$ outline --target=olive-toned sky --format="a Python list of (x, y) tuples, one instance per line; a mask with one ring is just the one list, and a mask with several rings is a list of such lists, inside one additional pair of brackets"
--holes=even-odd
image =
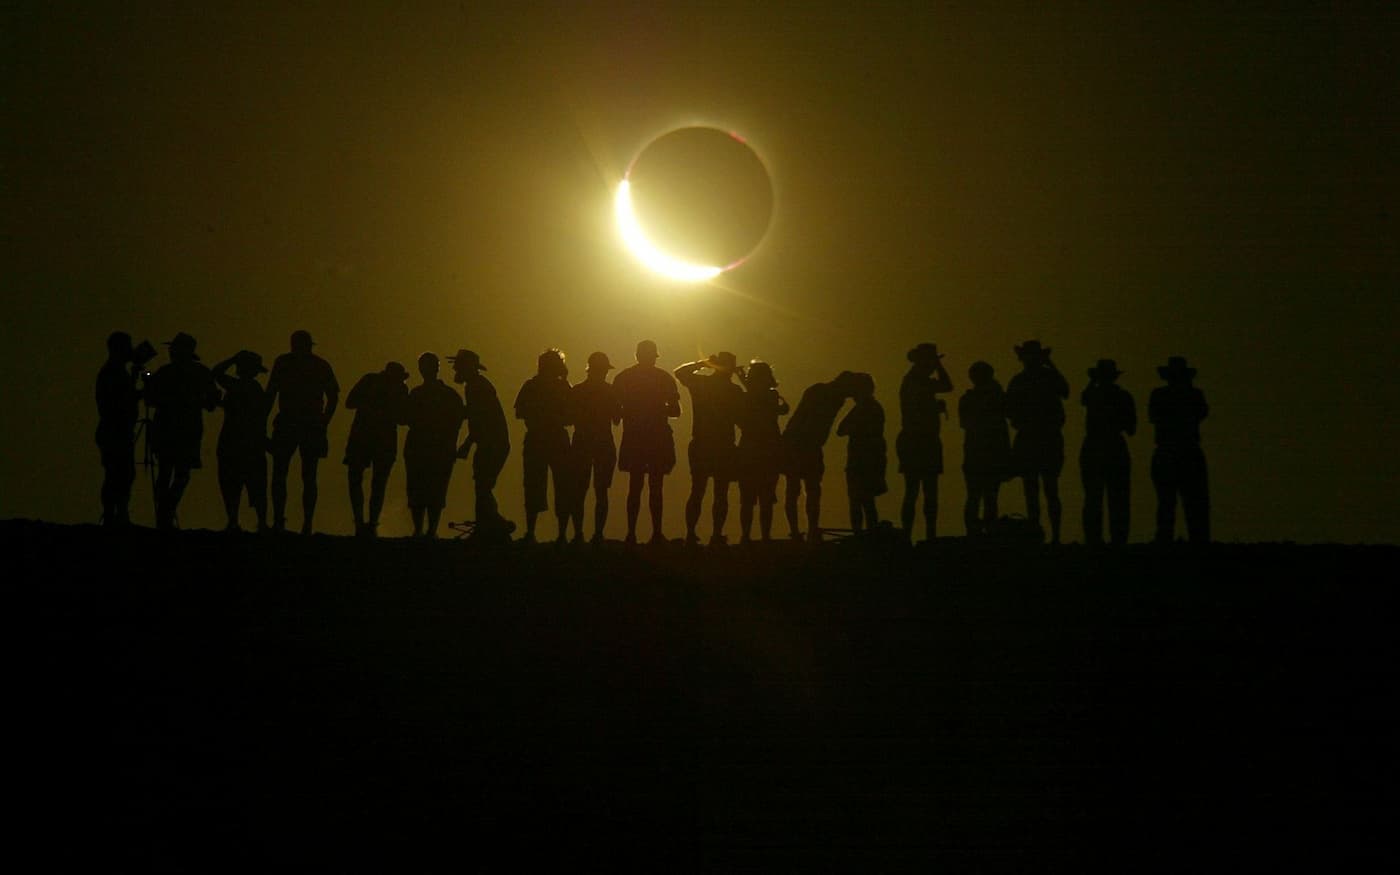
[[(968, 3), (911, 14), (906, 7), (680, 3), (501, 4), (78, 4), (6, 3), (0, 28), (4, 423), (0, 464), (0, 516), (95, 522), (99, 512), (92, 384), (112, 328), (159, 341), (186, 330), (210, 363), (246, 345), (272, 358), (295, 327), (311, 330), (345, 386), (392, 357), (410, 364), (421, 350), (478, 349), (507, 405), (546, 345), (565, 348), (576, 375), (594, 348), (625, 365), (638, 338), (655, 338), (667, 367), (719, 347), (771, 360), (788, 396), (847, 367), (874, 373), (894, 431), (905, 349), (924, 339), (941, 344), (960, 392), (973, 359), (988, 359), (1004, 381), (1014, 369), (1013, 343), (1042, 338), (1072, 382), (1065, 483), (1067, 535), (1079, 539), (1078, 393), (1095, 358), (1116, 357), (1141, 408), (1167, 355), (1188, 355), (1214, 411), (1204, 430), (1219, 538), (1400, 541), (1396, 300), (1400, 6), (1279, 12), (1279, 4), (1031, 4)], [(717, 288), (684, 289), (645, 274), (617, 245), (610, 193), (634, 153), (654, 135), (688, 122), (739, 130), (769, 163), (776, 195), (775, 224), (761, 249)], [(207, 418), (205, 460), (181, 512), (186, 527), (221, 524), (213, 467), (219, 413)], [(340, 453), (350, 418), (342, 412), (332, 427), (333, 455), (323, 467), (321, 530), (349, 530)], [(1151, 531), (1150, 429), (1134, 437), (1134, 537)], [(942, 530), (961, 532), (961, 432), (949, 423)], [(828, 520), (844, 526), (843, 443), (828, 445)], [(501, 496), (508, 514), (520, 519), (518, 429)], [(393, 478), (385, 532), (404, 531), (402, 469)], [(470, 479), (458, 472), (447, 516), (469, 515)], [(670, 527), (678, 535), (684, 476), (668, 487)], [(137, 486), (136, 518), (150, 522), (149, 488)], [(1022, 506), (1015, 485), (1003, 492), (1006, 510)]]

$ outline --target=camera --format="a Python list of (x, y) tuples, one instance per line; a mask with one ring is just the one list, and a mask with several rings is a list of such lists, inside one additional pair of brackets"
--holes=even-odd
[(149, 340), (144, 340), (132, 350), (131, 357), (132, 362), (139, 368), (143, 367), (157, 355), (156, 350)]

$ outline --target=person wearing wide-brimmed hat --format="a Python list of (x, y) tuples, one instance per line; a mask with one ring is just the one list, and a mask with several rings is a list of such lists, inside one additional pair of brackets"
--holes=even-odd
[(648, 486), (648, 501), (652, 525), (651, 542), (659, 544), (667, 541), (663, 532), (663, 478), (673, 470), (676, 459), (673, 434), (668, 419), (681, 416), (678, 386), (673, 375), (655, 366), (660, 354), (654, 341), (642, 340), (636, 346), (636, 363), (620, 371), (613, 383), (622, 411), (622, 437), (617, 468), (629, 473), (627, 504), (627, 543), (634, 544), (643, 486)]
[(413, 537), (435, 538), (458, 451), (457, 438), (466, 414), (462, 398), (439, 378), (440, 359), (434, 352), (423, 352), (417, 363), (422, 382), (411, 390), (406, 401), (404, 421), (407, 427), (403, 450), (408, 503), (414, 528)]
[(1022, 480), (1025, 495), (1027, 520), (1038, 526), (1040, 515), (1040, 491), (1044, 491), (1051, 532), (1051, 543), (1060, 543), (1062, 507), (1058, 489), (1058, 480), (1064, 461), (1063, 427), (1065, 420), (1063, 402), (1069, 395), (1069, 384), (1051, 361), (1051, 349), (1042, 346), (1039, 340), (1030, 340), (1014, 348), (1023, 369), (1011, 378), (1006, 391), (1006, 415), (1016, 433), (1012, 446), (1012, 472)]
[(1116, 382), (1122, 373), (1112, 359), (1101, 359), (1087, 372), (1090, 382), (1081, 395), (1081, 402), (1086, 409), (1085, 434), (1079, 457), (1079, 462), (1085, 501), (1082, 518), (1086, 544), (1103, 544), (1103, 519), (1105, 496), (1107, 500), (1111, 543), (1119, 546), (1127, 542), (1129, 529), (1131, 460), (1125, 436), (1135, 435), (1137, 419), (1134, 399)]
[(988, 533), (998, 518), (998, 500), (1000, 485), (1007, 478), (1010, 467), (1010, 440), (1005, 411), (1005, 393), (996, 378), (993, 366), (983, 360), (971, 364), (968, 373), (972, 387), (963, 393), (958, 404), (959, 425), (964, 431), (963, 461), (962, 466), (966, 490), (964, 520), (968, 536)]
[[(216, 382), (225, 391), (220, 404), (224, 411), (224, 420), (217, 444), (218, 480), (227, 518), (226, 531), (241, 531), (239, 520), (239, 501), (245, 491), (256, 518), (259, 532), (266, 529), (267, 479), (267, 420), (270, 408), (266, 392), (256, 378), (267, 371), (260, 354), (246, 349), (217, 364), (212, 369)], [(234, 376), (227, 373), (230, 367), (235, 369)]]
[[(548, 487), (551, 477), (554, 489), (554, 509), (557, 522), (556, 543), (564, 543), (572, 508), (570, 460), (570, 440), (567, 427), (572, 424), (568, 371), (564, 353), (556, 348), (549, 348), (537, 357), (537, 374), (523, 383), (514, 402), (515, 416), (525, 422), (526, 432), (522, 451), (526, 528), (523, 540), (528, 543), (535, 543), (537, 516), (549, 508)], [(581, 540), (581, 530), (575, 533)]]
[(330, 364), (311, 350), (314, 345), (311, 334), (304, 330), (296, 330), (290, 337), (290, 351), (278, 356), (273, 365), (267, 388), (270, 403), (276, 403), (280, 409), (274, 419), (270, 447), (273, 463), (271, 487), (274, 531), (284, 531), (286, 522), (287, 482), (292, 456), (300, 454), (303, 518), (301, 530), (304, 535), (311, 535), (318, 494), (317, 476), (319, 461), (329, 454), (327, 428), (337, 408), (340, 388)]
[(506, 418), (494, 385), (481, 373), (487, 369), (476, 352), (461, 348), (449, 360), (453, 364), (453, 381), (463, 386), (463, 401), (468, 432), (455, 454), (458, 459), (471, 458), (472, 464), (476, 526), (471, 536), (473, 540), (494, 543), (508, 542), (516, 524), (500, 515), (493, 490), (509, 456), (511, 447)]
[(789, 412), (789, 403), (778, 393), (778, 384), (770, 363), (753, 359), (747, 369), (737, 372), (745, 389), (739, 415), (740, 438), (736, 452), (740, 492), (740, 529), (742, 542), (750, 542), (755, 505), (758, 509), (760, 538), (765, 541), (771, 540), (774, 508), (777, 500), (776, 487), (783, 465), (783, 444), (778, 419)]
[(709, 481), (714, 480), (711, 545), (725, 543), (723, 531), (727, 519), (730, 485), (736, 478), (736, 430), (744, 391), (733, 379), (738, 369), (737, 358), (732, 352), (717, 352), (702, 360), (679, 365), (672, 375), (691, 392), (692, 404), (692, 439), (688, 447), (691, 488), (685, 507), (686, 543), (698, 544), (697, 527)]
[(151, 427), (151, 443), (158, 463), (155, 487), (158, 529), (172, 529), (175, 525), (177, 509), (193, 470), (202, 466), (201, 453), (204, 411), (212, 411), (218, 403), (220, 394), (210, 370), (201, 363), (196, 352), (196, 339), (181, 331), (168, 344), (170, 362), (156, 371), (148, 382), (146, 392), (147, 403), (154, 411)]
[(1152, 461), (1152, 478), (1157, 494), (1156, 542), (1169, 544), (1174, 538), (1176, 504), (1179, 495), (1184, 512), (1189, 540), (1196, 544), (1209, 543), (1210, 537), (1208, 476), (1205, 457), (1200, 446), (1200, 423), (1207, 417), (1209, 409), (1202, 391), (1193, 385), (1196, 369), (1188, 366), (1185, 357), (1173, 356), (1157, 371), (1167, 385), (1154, 389), (1149, 402), (1149, 419), (1154, 426), (1156, 447)]
[[(398, 455), (398, 428), (405, 418), (408, 393), (406, 368), (398, 361), (389, 361), (381, 371), (365, 374), (355, 383), (345, 399), (346, 408), (355, 411), (343, 459), (347, 468), (349, 497), (357, 536), (371, 538), (376, 537), (386, 493), (387, 482)], [(367, 469), (371, 474), (371, 487), (367, 519), (363, 482)]]
[(936, 344), (925, 342), (917, 345), (906, 354), (911, 365), (900, 385), (901, 428), (896, 440), (896, 452), (905, 486), (901, 508), (901, 522), (906, 538), (912, 540), (916, 508), (920, 491), (924, 494), (925, 537), (931, 541), (935, 538), (938, 498), (938, 479), (943, 470), (943, 447), (941, 439), (941, 420), (946, 411), (946, 404), (936, 396), (953, 391), (953, 384), (942, 362), (943, 357)]
[(612, 428), (621, 421), (622, 411), (614, 387), (607, 379), (608, 372), (614, 368), (605, 352), (596, 351), (587, 358), (586, 379), (570, 387), (570, 403), (573, 411), (574, 427), (571, 446), (571, 469), (574, 482), (571, 492), (572, 506), (571, 511), (576, 531), (581, 527), (586, 493), (591, 482), (595, 498), (592, 544), (602, 544), (609, 511), (609, 491), (616, 469), (617, 451)]

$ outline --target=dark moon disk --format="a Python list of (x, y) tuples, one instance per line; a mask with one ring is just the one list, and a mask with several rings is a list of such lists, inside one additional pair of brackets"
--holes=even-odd
[(757, 154), (736, 134), (709, 127), (689, 127), (672, 131), (651, 142), (635, 159), (628, 171), (634, 214), (649, 243), (668, 255), (691, 263), (730, 267), (750, 254), (764, 236), (772, 216), (774, 198), (770, 176)]

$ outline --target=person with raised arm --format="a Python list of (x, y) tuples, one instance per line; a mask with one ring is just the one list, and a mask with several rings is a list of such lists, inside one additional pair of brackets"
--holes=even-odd
[(711, 546), (726, 543), (723, 531), (728, 515), (730, 486), (735, 477), (736, 430), (744, 390), (733, 380), (737, 367), (737, 358), (732, 352), (718, 352), (702, 360), (684, 364), (673, 370), (673, 376), (690, 391), (693, 411), (692, 439), (688, 447), (691, 487), (685, 510), (687, 544), (699, 544), (699, 538), (696, 530), (708, 484), (713, 479)]

